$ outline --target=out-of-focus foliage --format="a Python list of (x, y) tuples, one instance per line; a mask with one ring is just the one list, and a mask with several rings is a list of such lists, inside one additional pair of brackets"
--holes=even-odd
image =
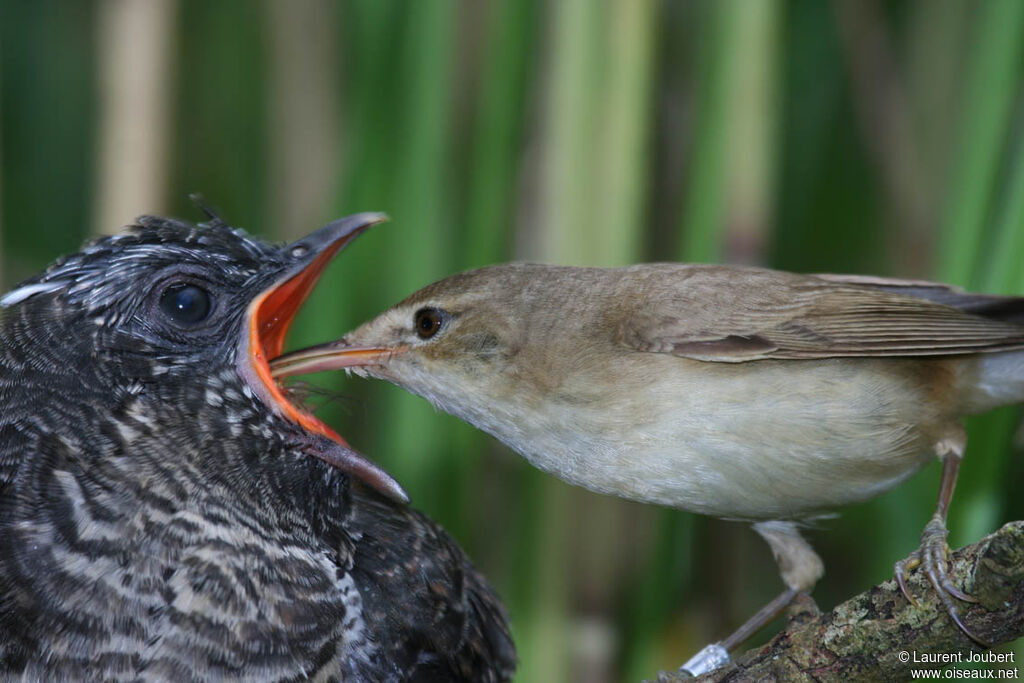
[[(290, 239), (344, 213), (386, 210), (394, 220), (362, 238), (331, 268), (298, 321), (292, 341), (295, 346), (333, 338), (420, 286), (457, 270), (517, 258), (602, 266), (658, 259), (757, 263), (803, 271), (839, 271), (940, 279), (993, 291), (1024, 294), (1024, 6), (1019, 0), (834, 0), (363, 0), (333, 3), (326, 0), (114, 0), (68, 3), (3, 0), (0, 4), (0, 213), (3, 283), (10, 286), (93, 233), (112, 231), (140, 212), (202, 218), (185, 196), (197, 190), (231, 222), (273, 239)], [(415, 503), (452, 530), (507, 600), (522, 658), (520, 680), (632, 681), (678, 665), (705, 642), (722, 637), (780, 588), (769, 550), (744, 526), (626, 503), (574, 490), (535, 471), (493, 441), (392, 387), (329, 375), (317, 380), (344, 399), (324, 402), (321, 415), (404, 482)], [(826, 606), (890, 575), (892, 563), (915, 547), (936, 495), (934, 466), (897, 490), (809, 531), (829, 569), (815, 596)], [(1004, 520), (1023, 518), (1024, 461), (1015, 455), (1016, 410), (971, 420), (971, 441), (951, 519), (954, 545), (974, 540)]]

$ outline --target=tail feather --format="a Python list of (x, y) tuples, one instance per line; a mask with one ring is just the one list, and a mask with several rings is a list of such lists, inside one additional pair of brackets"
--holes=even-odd
[(991, 354), (979, 354), (977, 361), (977, 373), (967, 389), (965, 410), (970, 413), (980, 413), (1000, 406), (1024, 402), (1024, 350)]

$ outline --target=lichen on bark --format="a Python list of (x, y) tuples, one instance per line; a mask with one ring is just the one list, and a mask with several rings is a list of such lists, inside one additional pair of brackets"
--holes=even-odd
[[(788, 627), (763, 647), (740, 654), (732, 664), (696, 679), (704, 683), (738, 683), (773, 681), (799, 682), (850, 681), (901, 681), (909, 678), (911, 668), (935, 668), (935, 664), (914, 663), (914, 654), (952, 653), (984, 650), (956, 626), (921, 571), (911, 572), (907, 585), (918, 605), (911, 604), (900, 592), (894, 580), (886, 581), (844, 602), (827, 613), (819, 613), (810, 598), (803, 597), (790, 609)], [(1024, 636), (1024, 521), (1012, 522), (982, 540), (952, 553), (950, 571), (953, 582), (979, 601), (974, 605), (957, 601), (964, 623), (978, 636), (995, 646)], [(679, 683), (696, 680), (684, 674), (664, 672), (658, 676), (659, 683)]]

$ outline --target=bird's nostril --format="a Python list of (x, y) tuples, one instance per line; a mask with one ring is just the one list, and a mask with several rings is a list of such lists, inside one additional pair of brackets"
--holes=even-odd
[(308, 253), (309, 249), (307, 246), (299, 245), (292, 248), (290, 254), (295, 258), (299, 258), (304, 256)]

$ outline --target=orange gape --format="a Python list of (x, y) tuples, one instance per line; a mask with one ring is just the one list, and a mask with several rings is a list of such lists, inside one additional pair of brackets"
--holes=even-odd
[(268, 360), (281, 354), (287, 332), (298, 310), (312, 289), (327, 264), (348, 239), (342, 239), (322, 252), (303, 271), (253, 301), (254, 313), (250, 315), (249, 346), (253, 365), (259, 378), (285, 415), (312, 432), (321, 434), (347, 447), (348, 443), (336, 432), (312, 414), (299, 410), (288, 401), (271, 375)]

